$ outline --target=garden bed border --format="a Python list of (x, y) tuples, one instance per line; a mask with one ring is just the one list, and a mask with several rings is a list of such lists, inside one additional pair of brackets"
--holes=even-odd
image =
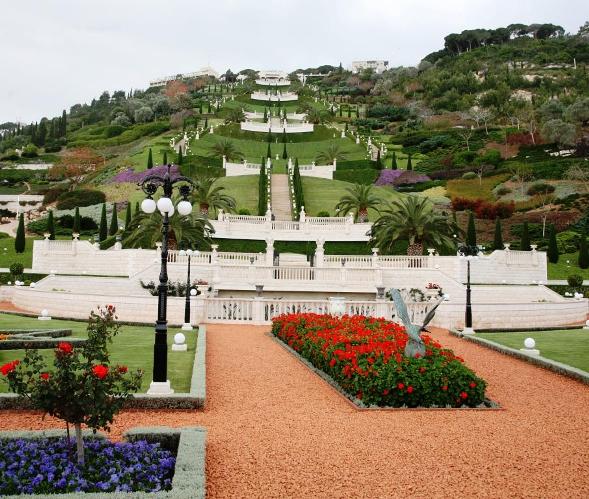
[(350, 406), (359, 411), (501, 411), (506, 410), (496, 402), (485, 398), (485, 402), (492, 404), (490, 407), (391, 407), (367, 406), (360, 400), (347, 394), (343, 389), (331, 376), (315, 366), (288, 345), (278, 338), (269, 331), (268, 335), (295, 358), (334, 389), (338, 395), (344, 399)]
[[(147, 498), (183, 499), (188, 497), (196, 499), (204, 499), (206, 495), (206, 477), (205, 470), (207, 429), (200, 427), (172, 428), (168, 427), (135, 427), (123, 433), (124, 440), (131, 442), (139, 440), (146, 440), (151, 443), (160, 443), (165, 448), (169, 448), (172, 441), (176, 449), (176, 461), (171, 490), (158, 492), (140, 492), (80, 493), (76, 492), (53, 494), (49, 497), (57, 499), (70, 499), (82, 497), (90, 499), (134, 499)], [(0, 431), (0, 440), (13, 439), (27, 439), (58, 438), (67, 436), (65, 430), (43, 430), (39, 431)], [(99, 431), (95, 436), (91, 430), (83, 430), (84, 438), (91, 438), (106, 439), (105, 435)], [(31, 499), (39, 499), (43, 495), (33, 494), (3, 496), (8, 498)]]
[(456, 330), (449, 330), (451, 335), (461, 338), (476, 344), (516, 358), (525, 361), (538, 367), (541, 367), (589, 385), (589, 373), (582, 370), (557, 361), (540, 356), (531, 355), (516, 349), (508, 347), (490, 340), (473, 335), (465, 335)]

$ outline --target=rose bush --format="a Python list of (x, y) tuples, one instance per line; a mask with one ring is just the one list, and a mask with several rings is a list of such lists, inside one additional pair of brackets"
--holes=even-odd
[(328, 315), (304, 314), (287, 314), (273, 319), (272, 333), (319, 369), (331, 376), (346, 393), (361, 400), (366, 405), (397, 407), (476, 407), (485, 401), (486, 382), (465, 366), (462, 359), (427, 335), (421, 335), (427, 348), (424, 358), (410, 358), (403, 356), (408, 337), (404, 327), (389, 321), (361, 316), (350, 316), (336, 317)]

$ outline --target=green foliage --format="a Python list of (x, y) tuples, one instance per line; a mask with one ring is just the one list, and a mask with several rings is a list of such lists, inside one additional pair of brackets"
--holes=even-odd
[(102, 127), (92, 126), (84, 127), (72, 134), (68, 134), (68, 147), (72, 148), (77, 147), (106, 147), (127, 144), (143, 137), (160, 135), (170, 129), (168, 120), (159, 122), (152, 122), (133, 126), (125, 130), (117, 136), (109, 137), (109, 127)]
[(529, 231), (528, 223), (527, 221), (523, 223), (523, 226), (521, 236), (520, 246), (520, 250), (525, 251), (530, 251), (531, 249), (531, 245)]
[(582, 234), (580, 241), (578, 265), (581, 269), (585, 269), (589, 268), (589, 250), (587, 244), (586, 236)]
[(555, 225), (551, 225), (549, 231), (549, 241), (547, 253), (547, 256), (550, 263), (558, 263), (559, 258), (559, 254), (556, 236), (556, 230), (554, 226)]
[(412, 158), (410, 153), (407, 158), (407, 163), (406, 170), (410, 171), (413, 170), (412, 163)]
[(132, 214), (131, 205), (129, 201), (127, 204), (126, 210), (125, 221), (125, 225), (124, 227), (125, 231), (128, 230), (132, 219)]
[(355, 184), (372, 185), (377, 179), (379, 175), (378, 170), (366, 169), (340, 170), (338, 165), (333, 177), (334, 179), (351, 183)]
[(57, 199), (56, 209), (63, 210), (73, 209), (77, 207), (82, 207), (89, 206), (105, 202), (106, 198), (104, 192), (96, 190), (86, 189), (80, 189), (61, 193)]
[(293, 207), (294, 214), (297, 219), (301, 209), (301, 208), (305, 206), (305, 202), (303, 190), (303, 186), (300, 173), (298, 158), (296, 157), (293, 171), (292, 182), (292, 186), (294, 190), (294, 199), (296, 206)]
[(340, 200), (335, 207), (341, 217), (353, 212), (355, 221), (362, 223), (368, 221), (368, 209), (378, 209), (382, 201), (378, 196), (374, 194), (374, 189), (372, 185), (355, 184), (346, 190), (347, 192)]
[(584, 281), (583, 276), (576, 274), (572, 274), (574, 275), (569, 275), (567, 278), (567, 282), (570, 287), (574, 288), (578, 288), (582, 286)]
[(466, 244), (469, 246), (476, 246), (477, 244), (476, 226), (475, 223), (474, 213), (471, 211), (469, 214), (467, 229), (466, 234)]
[(149, 150), (147, 162), (147, 169), (152, 169), (153, 167), (153, 161), (152, 150), (150, 147)]
[(24, 214), (25, 213), (21, 213), (19, 217), (19, 221), (16, 233), (15, 244), (15, 253), (24, 253), (26, 245), (25, 235)]
[(106, 204), (103, 203), (102, 208), (99, 229), (99, 241), (104, 241), (107, 237), (108, 234), (107, 219)]
[(24, 271), (24, 265), (21, 263), (17, 262), (10, 264), (9, 270), (10, 274), (14, 277), (18, 277), (23, 275)]
[(258, 215), (263, 216), (266, 214), (268, 206), (268, 178), (264, 158), (261, 159), (259, 180), (258, 191)]
[(47, 229), (46, 229), (49, 234), (49, 239), (51, 240), (55, 240), (55, 225), (53, 213), (53, 210), (49, 210), (48, 214), (47, 225)]
[(79, 207), (76, 207), (75, 210), (73, 225), (72, 230), (73, 233), (78, 233), (79, 235), (81, 228), (81, 223)]
[(504, 249), (502, 233), (501, 219), (498, 217), (496, 218), (495, 227), (493, 247), (494, 250), (502, 250)]
[(395, 151), (393, 151), (391, 165), (391, 169), (393, 170), (397, 170), (398, 168), (397, 160)]
[(113, 236), (114, 235), (118, 232), (118, 220), (117, 215), (116, 204), (113, 204), (111, 219), (110, 225), (109, 228), (109, 235)]

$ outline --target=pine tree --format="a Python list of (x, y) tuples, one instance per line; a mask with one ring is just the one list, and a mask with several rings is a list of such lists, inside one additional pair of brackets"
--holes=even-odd
[(550, 263), (558, 263), (559, 258), (559, 254), (556, 235), (556, 231), (554, 225), (551, 225), (549, 233), (549, 238), (547, 254), (548, 259)]
[(501, 223), (501, 219), (498, 217), (496, 218), (495, 229), (493, 248), (495, 250), (502, 250), (503, 248), (502, 227)]
[(138, 201), (137, 201), (135, 205), (134, 215), (136, 216), (137, 215), (140, 213), (140, 205)]
[(107, 237), (108, 232), (107, 223), (107, 218), (106, 205), (103, 203), (102, 207), (101, 216), (99, 227), (99, 241), (104, 241)]
[(410, 171), (414, 168), (412, 168), (412, 163), (411, 154), (408, 154), (407, 161), (407, 166), (406, 170), (409, 171)]
[(391, 167), (392, 170), (397, 170), (398, 168), (397, 162), (396, 153), (397, 152), (393, 151)]
[(55, 240), (55, 225), (54, 221), (53, 210), (50, 210), (48, 214), (47, 227), (47, 232), (50, 234), (49, 239), (51, 240)]
[(24, 213), (20, 213), (18, 226), (17, 228), (15, 240), (14, 245), (16, 253), (24, 253), (26, 245), (25, 233), (24, 218)]
[(116, 203), (114, 203), (112, 209), (112, 213), (109, 231), (109, 235), (113, 236), (114, 235), (118, 232), (118, 220), (116, 207)]
[(125, 231), (128, 230), (132, 219), (131, 203), (127, 203), (125, 221)]
[(477, 246), (477, 241), (475, 221), (473, 212), (469, 212), (468, 224), (467, 227), (466, 242), (467, 246)]
[(580, 242), (579, 252), (578, 265), (581, 269), (585, 269), (589, 268), (589, 252), (586, 237), (584, 233), (581, 237)]
[(163, 164), (166, 165), (168, 164), (167, 157), (167, 153), (168, 152), (164, 151), (163, 158)]
[(147, 164), (147, 169), (151, 169), (153, 168), (153, 164), (152, 149), (150, 148), (148, 153)]
[(182, 148), (181, 145), (178, 150), (178, 165), (182, 165), (183, 161), (183, 157)]
[(268, 158), (272, 158), (272, 155), (271, 146), (269, 142), (267, 148), (267, 153), (266, 157)]
[(269, 143), (273, 142), (272, 141), (272, 135), (270, 129), (267, 134), (266, 142), (267, 141)]
[(202, 116), (203, 112), (203, 105), (201, 101), (199, 104), (199, 114), (201, 114)]
[(379, 149), (377, 153), (376, 164), (376, 168), (377, 170), (381, 170), (383, 169), (383, 165), (382, 163), (380, 150)]
[(520, 250), (525, 251), (530, 251), (531, 249), (529, 231), (528, 223), (527, 221), (523, 223), (522, 231), (521, 235)]
[(283, 150), (282, 157), (283, 159), (287, 159), (288, 157), (287, 150), (287, 146), (285, 141), (283, 144)]
[(268, 111), (266, 107), (264, 109), (264, 114), (263, 119), (264, 123), (267, 123), (268, 121)]
[(78, 233), (79, 235), (81, 228), (81, 222), (79, 208), (80, 207), (76, 207), (75, 209), (73, 225), (72, 230), (73, 233)]

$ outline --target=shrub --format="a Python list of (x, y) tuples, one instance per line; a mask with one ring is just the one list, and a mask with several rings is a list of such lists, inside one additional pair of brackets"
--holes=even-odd
[(316, 216), (319, 217), (330, 217), (330, 213), (327, 211), (319, 211)]
[(477, 406), (484, 402), (486, 383), (463, 364), (462, 360), (450, 350), (445, 349), (428, 335), (421, 335), (427, 347), (424, 358), (405, 357), (404, 350), (409, 337), (402, 326), (385, 320), (358, 316), (346, 316), (339, 318), (328, 315), (308, 314), (282, 315), (273, 320), (272, 333), (320, 370), (331, 376), (348, 396), (358, 398), (366, 405), (397, 407), (444, 407)]
[(578, 250), (579, 246), (579, 234), (575, 232), (571, 231), (564, 231), (556, 234), (556, 240), (559, 254), (567, 254), (574, 253)]
[[(80, 216), (80, 225), (79, 230), (85, 231), (89, 231), (96, 230), (98, 227), (97, 223), (95, 222), (93, 218), (85, 216)], [(71, 229), (74, 229), (74, 223), (75, 217), (71, 215), (67, 214), (57, 218), (57, 222), (60, 227)]]
[(23, 150), (21, 156), (27, 158), (31, 158), (38, 157), (38, 148), (33, 144), (27, 144), (29, 145), (25, 146)]
[(239, 215), (247, 215), (247, 216), (251, 215), (251, 211), (245, 208), (240, 208), (238, 212)]
[(577, 288), (581, 287), (583, 284), (583, 276), (576, 274), (572, 275), (567, 276), (567, 282), (570, 287)]
[(462, 175), (462, 179), (469, 180), (471, 180), (477, 178), (477, 174), (474, 172), (467, 172)]
[(24, 266), (22, 263), (16, 262), (11, 264), (9, 268), (10, 274), (16, 277), (23, 275), (24, 271)]
[(67, 187), (57, 186), (49, 189), (45, 191), (43, 201), (43, 205), (47, 205), (52, 203), (56, 201), (61, 195), (67, 191)]
[(58, 197), (56, 207), (60, 210), (73, 209), (77, 207), (82, 207), (89, 206), (105, 202), (106, 198), (104, 192), (95, 190), (85, 189), (81, 189), (72, 191), (65, 192)]
[(528, 188), (527, 193), (530, 196), (534, 196), (540, 194), (549, 194), (554, 192), (555, 188), (553, 185), (542, 182), (538, 182), (533, 184)]
[(508, 203), (499, 201), (494, 203), (488, 202), (484, 200), (457, 197), (452, 199), (452, 207), (454, 211), (460, 211), (471, 210), (476, 214), (477, 218), (493, 220), (493, 219), (500, 218), (505, 219), (510, 217), (515, 210), (515, 203), (512, 201)]
[(507, 187), (503, 186), (501, 187), (500, 187), (496, 190), (496, 194), (499, 196), (503, 196), (511, 193), (512, 191), (513, 190)]

